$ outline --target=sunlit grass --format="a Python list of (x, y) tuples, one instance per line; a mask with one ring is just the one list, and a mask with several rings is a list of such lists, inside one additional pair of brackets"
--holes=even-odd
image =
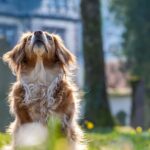
[(102, 129), (96, 130), (86, 135), (89, 140), (89, 150), (150, 150), (150, 133), (147, 131), (142, 132), (142, 130), (140, 127), (135, 130), (129, 127), (115, 127), (113, 130), (109, 129)]
[(5, 145), (9, 143), (10, 141), (10, 136), (8, 134), (4, 134), (0, 133), (0, 148)]
[[(150, 150), (150, 131), (143, 131), (140, 127), (136, 129), (135, 130), (129, 127), (115, 127), (113, 130), (104, 128), (105, 129), (92, 129), (88, 131), (87, 130), (86, 137), (89, 144), (89, 150)], [(60, 125), (59, 123), (53, 124), (50, 123), (49, 126), (49, 140), (45, 143), (46, 149), (51, 150), (60, 150), (60, 148), (64, 150), (66, 150), (68, 149), (67, 144), (68, 144), (64, 136), (61, 131)], [(0, 147), (10, 142), (10, 138), (8, 135), (4, 134), (0, 134)], [(30, 150), (29, 147), (28, 150)]]

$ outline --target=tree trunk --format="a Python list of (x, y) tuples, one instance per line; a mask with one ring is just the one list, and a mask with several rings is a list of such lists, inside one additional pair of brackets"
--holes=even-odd
[(142, 127), (144, 127), (144, 97), (145, 93), (144, 82), (143, 80), (139, 80), (137, 81), (133, 81), (131, 82), (132, 90), (132, 102), (131, 117), (131, 126), (135, 128), (139, 126)]
[(86, 101), (85, 114), (85, 119), (86, 119), (93, 122), (96, 126), (112, 126), (113, 124), (108, 102), (106, 90), (105, 75), (104, 57), (102, 39), (101, 25), (102, 25), (101, 21), (100, 4), (99, 0), (81, 0), (81, 9), (83, 24), (83, 40), (84, 50), (85, 72), (85, 83), (86, 93), (85, 97)]

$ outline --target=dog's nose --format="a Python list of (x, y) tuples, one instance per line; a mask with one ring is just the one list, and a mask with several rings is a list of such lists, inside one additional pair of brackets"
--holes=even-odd
[(42, 35), (42, 31), (36, 31), (35, 30), (34, 35), (38, 37)]

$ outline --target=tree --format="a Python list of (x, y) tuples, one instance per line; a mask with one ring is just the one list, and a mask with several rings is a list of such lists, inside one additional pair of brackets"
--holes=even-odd
[[(146, 103), (145, 107), (150, 105), (150, 96), (148, 93), (150, 88), (150, 68), (149, 70), (150, 62), (150, 44), (149, 40), (150, 30), (150, 1), (148, 0), (127, 0), (123, 1), (119, 0), (111, 0), (111, 11), (112, 9), (115, 14), (115, 18), (117, 22), (118, 21), (122, 23), (125, 28), (125, 30), (122, 36), (124, 40), (122, 44), (123, 50), (128, 62), (129, 70), (131, 72), (131, 76), (137, 77), (142, 81), (145, 83), (145, 88), (147, 92), (145, 92)], [(147, 125), (145, 126), (150, 126), (150, 120), (148, 116), (147, 118), (147, 123), (145, 122)], [(149, 114), (149, 110), (147, 113)], [(131, 111), (134, 112), (134, 110)]]
[(139, 126), (142, 127), (144, 127), (144, 98), (145, 90), (144, 85), (145, 85), (143, 81), (143, 80), (138, 79), (133, 81), (131, 81), (132, 93), (132, 102), (131, 117), (131, 126), (135, 128)]
[(86, 119), (93, 122), (96, 126), (112, 126), (113, 122), (110, 111), (107, 97), (106, 88), (105, 70), (104, 57), (102, 39), (102, 35), (101, 26), (102, 24), (101, 19), (100, 6), (101, 8), (100, 1), (98, 0), (81, 0), (81, 10), (83, 25), (83, 43), (84, 47), (83, 54), (84, 52), (85, 70), (85, 84), (86, 92), (85, 97), (86, 101), (85, 114), (85, 119)]
[[(9, 84), (12, 80), (12, 78), (11, 73), (7, 67), (2, 61), (1, 59), (0, 64), (0, 71), (1, 69), (0, 76), (0, 113), (1, 117), (0, 124), (0, 131), (5, 131), (7, 125), (9, 125), (6, 123), (10, 122), (10, 118), (11, 119), (9, 114), (9, 110), (7, 102), (7, 95), (9, 88)], [(10, 49), (10, 45), (5, 38), (1, 37), (0, 38), (0, 56), (2, 56), (6, 51)]]

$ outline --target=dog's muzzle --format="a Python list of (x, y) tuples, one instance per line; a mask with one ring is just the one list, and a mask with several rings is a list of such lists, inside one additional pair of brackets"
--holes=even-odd
[(43, 32), (41, 31), (36, 31), (35, 30), (34, 35), (33, 48), (36, 44), (37, 47), (41, 47), (44, 46), (46, 53), (47, 51), (46, 45), (43, 38)]
[(43, 40), (43, 36), (42, 33), (43, 35), (42, 31), (35, 31), (34, 34), (34, 44), (38, 44), (36, 45), (39, 46), (45, 44)]

